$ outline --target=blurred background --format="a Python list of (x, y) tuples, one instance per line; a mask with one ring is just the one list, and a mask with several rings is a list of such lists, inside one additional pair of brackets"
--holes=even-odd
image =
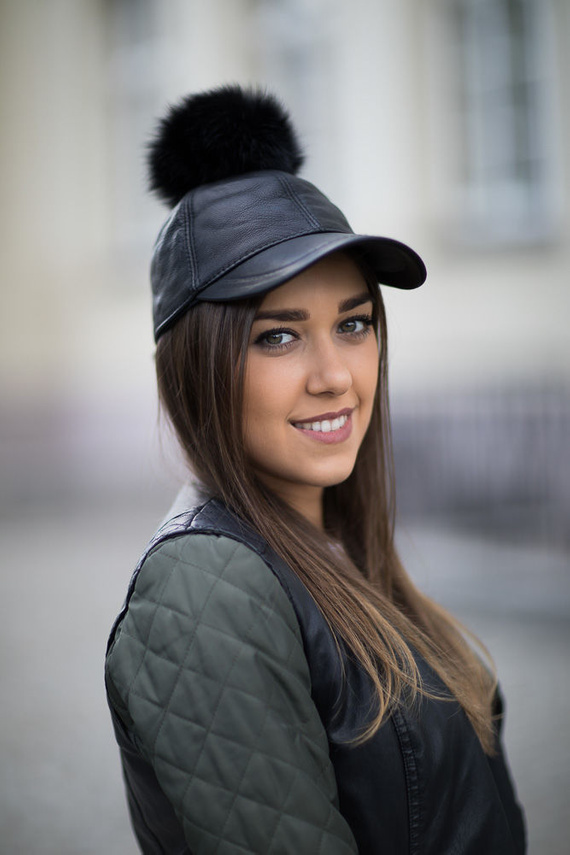
[(565, 0), (124, 0), (0, 0), (0, 163), (1, 185), (0, 440), (2, 729), (0, 735), (0, 852), (30, 855), (134, 855), (117, 756), (105, 703), (102, 670), (106, 637), (137, 559), (184, 476), (172, 442), (159, 425), (154, 385), (148, 270), (151, 247), (165, 212), (145, 191), (144, 146), (165, 105), (186, 93), (226, 82), (267, 85), (286, 101), (308, 154), (304, 172), (345, 211), (354, 229), (406, 240), (427, 260), (429, 283), (415, 294), (385, 290), (391, 337), (391, 385), (398, 486), (400, 550), (410, 571), (428, 593), (453, 609), (490, 646), (507, 700), (506, 742), (519, 793), (527, 813), (532, 854), (568, 854), (570, 765), (570, 450), (570, 4)]

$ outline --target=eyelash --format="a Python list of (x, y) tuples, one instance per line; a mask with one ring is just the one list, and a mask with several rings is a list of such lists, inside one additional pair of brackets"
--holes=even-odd
[[(273, 352), (283, 351), (289, 348), (293, 342), (288, 342), (277, 344), (269, 344), (267, 340), (270, 336), (287, 335), (291, 335), (296, 339), (299, 335), (294, 331), (284, 327), (277, 327), (263, 332), (255, 339), (254, 344), (266, 350)], [(360, 315), (348, 318), (339, 324), (339, 328), (350, 323), (360, 322), (364, 325), (363, 329), (355, 331), (342, 333), (354, 340), (365, 338), (373, 329), (374, 321), (371, 315)]]

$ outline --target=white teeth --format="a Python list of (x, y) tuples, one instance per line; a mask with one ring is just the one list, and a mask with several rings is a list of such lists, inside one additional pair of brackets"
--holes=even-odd
[(332, 420), (326, 420), (309, 423), (297, 423), (297, 426), (303, 429), (318, 432), (325, 432), (336, 431), (346, 424), (349, 415), (342, 415)]

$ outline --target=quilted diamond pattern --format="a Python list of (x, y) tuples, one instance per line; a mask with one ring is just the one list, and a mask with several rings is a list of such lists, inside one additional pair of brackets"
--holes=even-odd
[(107, 659), (107, 676), (124, 705), (123, 716), (181, 822), (190, 851), (199, 855), (240, 853), (348, 855), (357, 851), (351, 831), (338, 810), (336, 785), (325, 732), (311, 698), (310, 678), (295, 613), (281, 585), (260, 557), (242, 544), (225, 537), (200, 534), (186, 534), (160, 544), (144, 561), (129, 606)]

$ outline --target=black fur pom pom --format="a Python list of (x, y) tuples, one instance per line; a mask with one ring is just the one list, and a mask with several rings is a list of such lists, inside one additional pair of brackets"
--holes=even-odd
[(172, 108), (160, 124), (155, 139), (150, 143), (148, 161), (151, 190), (170, 205), (175, 205), (190, 190), (203, 184), (258, 170), (273, 169), (294, 173), (299, 169), (303, 161), (303, 156), (293, 128), (286, 110), (273, 96), (258, 90), (245, 90), (234, 84), (187, 97)]

